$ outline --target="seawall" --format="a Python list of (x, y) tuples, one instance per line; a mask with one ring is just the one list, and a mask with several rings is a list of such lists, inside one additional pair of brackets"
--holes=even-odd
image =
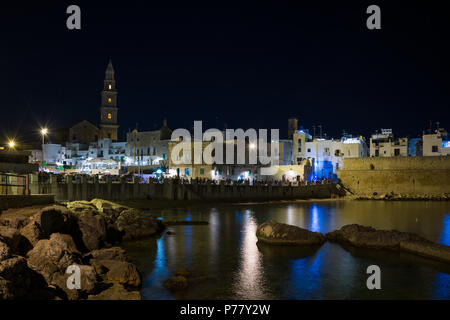
[(236, 201), (259, 201), (305, 199), (315, 198), (320, 199), (336, 197), (344, 193), (334, 184), (320, 184), (295, 186), (289, 185), (232, 185), (205, 183), (177, 183), (173, 180), (168, 180), (163, 183), (148, 182), (144, 183), (121, 181), (113, 181), (109, 179), (105, 182), (97, 181), (87, 181), (86, 177), (82, 177), (81, 181), (74, 182), (71, 177), (67, 176), (65, 181), (57, 181), (56, 177), (51, 176), (49, 181), (45, 183), (39, 182), (37, 177), (32, 176), (30, 186), (31, 194), (53, 194), (58, 201), (90, 200), (97, 198), (108, 200), (128, 200), (151, 199), (186, 200), (205, 200)]
[(392, 193), (409, 197), (441, 196), (446, 194), (450, 194), (450, 157), (393, 157), (391, 158), (364, 158), (344, 159), (343, 167), (338, 173), (338, 177), (344, 186), (357, 196), (368, 197)]
[(0, 212), (7, 209), (12, 208), (19, 208), (36, 205), (42, 205), (54, 203), (55, 197), (49, 194), (47, 195), (0, 195)]

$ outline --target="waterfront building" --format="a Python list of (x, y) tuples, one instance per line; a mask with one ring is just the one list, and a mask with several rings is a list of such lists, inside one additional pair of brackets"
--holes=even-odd
[(346, 135), (339, 139), (329, 139), (317, 138), (310, 135), (308, 130), (299, 130), (293, 134), (293, 157), (295, 163), (300, 164), (306, 159), (312, 160), (313, 172), (310, 179), (335, 179), (338, 171), (343, 167), (343, 158), (359, 158), (368, 156), (368, 150), (364, 136), (354, 137), (350, 135)]
[(450, 155), (450, 137), (447, 131), (443, 128), (439, 128), (432, 133), (424, 133), (422, 138), (423, 140), (423, 156), (446, 156)]
[[(213, 161), (204, 161), (203, 156), (204, 149), (213, 142), (207, 141), (197, 141), (195, 140), (190, 142), (176, 141), (169, 142), (169, 154), (171, 154), (174, 146), (179, 144), (187, 151), (183, 155), (181, 150), (179, 155), (174, 155), (175, 161), (169, 156), (169, 173), (183, 178), (220, 180), (245, 181), (252, 183), (256, 180), (271, 181), (293, 181), (300, 182), (308, 179), (310, 175), (310, 170), (304, 168), (310, 165), (309, 161), (298, 164), (294, 164), (292, 159), (292, 140), (286, 140), (272, 141), (275, 145), (274, 152), (280, 155), (278, 164), (262, 164), (258, 161), (251, 163), (250, 158), (250, 152), (254, 152), (259, 153), (258, 146), (247, 141), (245, 144), (245, 153), (242, 163), (238, 163), (238, 149), (237, 140), (228, 140), (224, 141), (223, 150), (223, 163), (210, 163)], [(199, 157), (201, 163), (194, 163), (194, 146), (197, 142), (202, 153)], [(233, 159), (232, 163), (226, 163), (228, 145), (233, 144)], [(273, 173), (269, 175), (261, 173), (263, 168)], [(270, 155), (271, 149), (271, 143), (267, 143), (267, 151)], [(180, 163), (183, 159), (185, 163)]]
[(395, 138), (392, 129), (381, 129), (380, 131), (373, 134), (370, 139), (370, 157), (383, 157), (408, 156), (408, 138)]
[(140, 167), (144, 170), (149, 170), (154, 169), (160, 166), (166, 166), (167, 164), (169, 152), (169, 142), (171, 138), (172, 130), (167, 125), (166, 119), (163, 120), (163, 125), (159, 130), (147, 131), (138, 131), (137, 128), (132, 131), (127, 133), (127, 138), (125, 150), (126, 150), (126, 155), (125, 164), (129, 167)]

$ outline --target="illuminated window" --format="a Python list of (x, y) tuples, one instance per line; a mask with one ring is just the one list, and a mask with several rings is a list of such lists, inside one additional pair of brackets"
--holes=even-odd
[(108, 102), (111, 103), (111, 98), (108, 98)]
[(107, 119), (111, 119), (112, 118), (111, 113), (108, 113), (107, 117), (109, 118)]
[(108, 86), (109, 89), (112, 89), (112, 87), (110, 83)]

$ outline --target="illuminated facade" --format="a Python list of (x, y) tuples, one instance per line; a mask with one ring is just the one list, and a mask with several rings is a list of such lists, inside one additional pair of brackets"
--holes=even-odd
[(293, 157), (294, 163), (301, 164), (303, 160), (308, 159), (312, 161), (313, 171), (310, 179), (335, 179), (338, 171), (343, 167), (343, 159), (346, 158), (368, 157), (368, 149), (365, 140), (362, 136), (357, 137), (345, 136), (338, 140), (332, 139), (315, 138), (311, 136), (307, 130), (299, 130), (293, 134)]
[(126, 166), (163, 166), (168, 161), (169, 147), (169, 143), (172, 132), (167, 126), (167, 122), (165, 119), (160, 130), (146, 131), (139, 131), (136, 129), (127, 133), (126, 152)]
[(445, 129), (439, 128), (433, 133), (427, 134), (423, 134), (423, 156), (446, 156), (450, 155), (450, 137)]
[(395, 138), (392, 129), (381, 129), (380, 132), (377, 132), (371, 136), (370, 141), (370, 157), (393, 157), (400, 156), (404, 157), (408, 156), (408, 138)]

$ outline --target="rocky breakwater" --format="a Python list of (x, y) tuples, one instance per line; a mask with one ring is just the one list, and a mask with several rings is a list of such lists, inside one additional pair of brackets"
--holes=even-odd
[[(63, 205), (54, 205), (38, 209), (27, 217), (20, 215), (20, 223), (11, 223), (14, 213), (9, 212), (7, 220), (0, 217), (0, 300), (7, 299), (68, 299), (72, 300), (87, 299), (140, 299), (141, 277), (136, 267), (130, 260), (123, 249), (117, 246), (121, 241), (156, 235), (162, 231), (164, 227), (157, 219), (140, 211), (126, 207), (107, 201), (97, 199), (90, 201), (80, 201), (70, 202)], [(67, 280), (73, 274), (67, 273), (68, 266), (78, 265), (80, 272), (80, 289), (68, 289)]]
[(450, 263), (450, 246), (437, 244), (418, 235), (410, 233), (402, 232), (395, 230), (378, 230), (371, 227), (362, 226), (355, 224), (343, 226), (341, 229), (326, 234), (326, 237), (329, 241), (343, 243), (347, 243), (357, 247), (394, 250), (409, 252), (418, 255), (445, 262)]
[(347, 197), (348, 199), (353, 200), (373, 200), (394, 201), (450, 201), (450, 194), (446, 193), (439, 195), (431, 195), (421, 194), (413, 195), (401, 194), (397, 194), (393, 192), (389, 192), (391, 193), (379, 194), (375, 193), (370, 196), (364, 196), (352, 195)]
[(295, 226), (277, 222), (273, 221), (265, 222), (258, 226), (256, 234), (258, 241), (265, 243), (276, 245), (297, 245), (301, 246), (306, 245), (320, 245), (324, 243), (327, 239), (320, 233), (314, 232)]

